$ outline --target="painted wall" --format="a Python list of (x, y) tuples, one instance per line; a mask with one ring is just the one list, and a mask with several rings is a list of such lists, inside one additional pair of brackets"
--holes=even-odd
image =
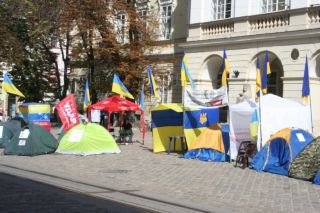
[[(190, 24), (198, 23), (202, 23), (212, 21), (211, 6), (211, 1), (213, 0), (190, 0)], [(259, 14), (260, 12), (259, 8), (261, 7), (261, 3), (257, 0), (233, 0), (233, 10), (234, 17), (241, 17), (251, 15)], [(291, 0), (291, 4), (290, 9), (294, 9), (308, 7), (309, 5), (316, 4), (320, 4), (320, 0)], [(287, 4), (289, 5), (290, 0), (287, 0)]]

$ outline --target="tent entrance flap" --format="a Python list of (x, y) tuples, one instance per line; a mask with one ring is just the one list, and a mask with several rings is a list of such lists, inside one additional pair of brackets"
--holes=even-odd
[(277, 139), (272, 140), (269, 145), (268, 156), (264, 170), (266, 170), (272, 173), (287, 175), (288, 173), (289, 166), (291, 162), (290, 157), (291, 159), (291, 154), (290, 147), (286, 140), (281, 138), (277, 138)]

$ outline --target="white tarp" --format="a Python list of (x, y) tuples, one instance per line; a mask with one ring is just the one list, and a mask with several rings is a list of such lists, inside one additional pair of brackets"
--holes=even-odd
[(184, 94), (184, 106), (187, 107), (204, 108), (219, 107), (226, 106), (228, 103), (228, 98), (227, 87), (225, 86), (215, 90), (214, 89), (206, 90), (197, 90), (187, 89), (186, 87)]
[[(305, 106), (299, 103), (270, 94), (268, 94), (261, 97), (260, 103), (261, 117), (261, 127), (259, 126), (258, 138), (257, 143), (258, 151), (260, 148), (260, 142), (263, 148), (263, 146), (270, 137), (271, 135), (284, 128), (288, 128), (292, 127), (299, 128), (312, 132), (311, 115), (309, 106)], [(251, 100), (248, 100), (242, 103), (230, 106), (230, 144), (231, 158), (235, 159), (237, 155), (237, 149), (241, 141), (250, 140), (249, 127), (253, 111), (259, 106)], [(260, 133), (262, 134), (262, 140), (260, 140)], [(260, 128), (262, 129), (261, 133)]]
[(239, 145), (243, 141), (250, 141), (250, 133), (249, 129), (252, 115), (257, 106), (257, 105), (254, 101), (254, 100), (249, 99), (251, 100), (245, 100), (244, 102), (237, 104), (229, 106), (230, 124), (230, 129), (229, 133), (230, 139), (230, 151), (231, 157), (232, 159), (236, 159), (237, 154)]

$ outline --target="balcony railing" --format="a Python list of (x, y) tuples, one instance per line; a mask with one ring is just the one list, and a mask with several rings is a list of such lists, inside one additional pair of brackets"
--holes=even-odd
[(283, 27), (288, 26), (290, 23), (290, 16), (288, 13), (284, 12), (280, 12), (276, 13), (271, 13), (260, 16), (254, 16), (249, 18), (249, 30), (251, 31), (255, 31), (267, 29), (271, 29)]
[(232, 21), (228, 21), (226, 22), (215, 22), (201, 25), (202, 37), (205, 38), (209, 38), (212, 36), (227, 34), (234, 32), (234, 22)]
[(320, 7), (316, 7), (314, 8), (310, 8), (308, 11), (309, 24), (316, 24), (320, 23)]
[(320, 28), (320, 6), (315, 7), (303, 8), (297, 9), (280, 11), (271, 13), (261, 14), (244, 17), (237, 17), (229, 19), (195, 24), (190, 25), (188, 41), (204, 40), (213, 39), (217, 39), (227, 37), (233, 37), (251, 35), (259, 34), (263, 34), (293, 31)]

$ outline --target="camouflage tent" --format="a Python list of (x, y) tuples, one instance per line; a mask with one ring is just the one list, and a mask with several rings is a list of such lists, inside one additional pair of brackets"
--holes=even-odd
[(297, 157), (292, 163), (289, 170), (289, 176), (295, 178), (312, 181), (315, 177), (317, 173), (320, 169), (320, 137), (317, 137), (309, 144), (305, 147), (303, 151), (299, 153)]

